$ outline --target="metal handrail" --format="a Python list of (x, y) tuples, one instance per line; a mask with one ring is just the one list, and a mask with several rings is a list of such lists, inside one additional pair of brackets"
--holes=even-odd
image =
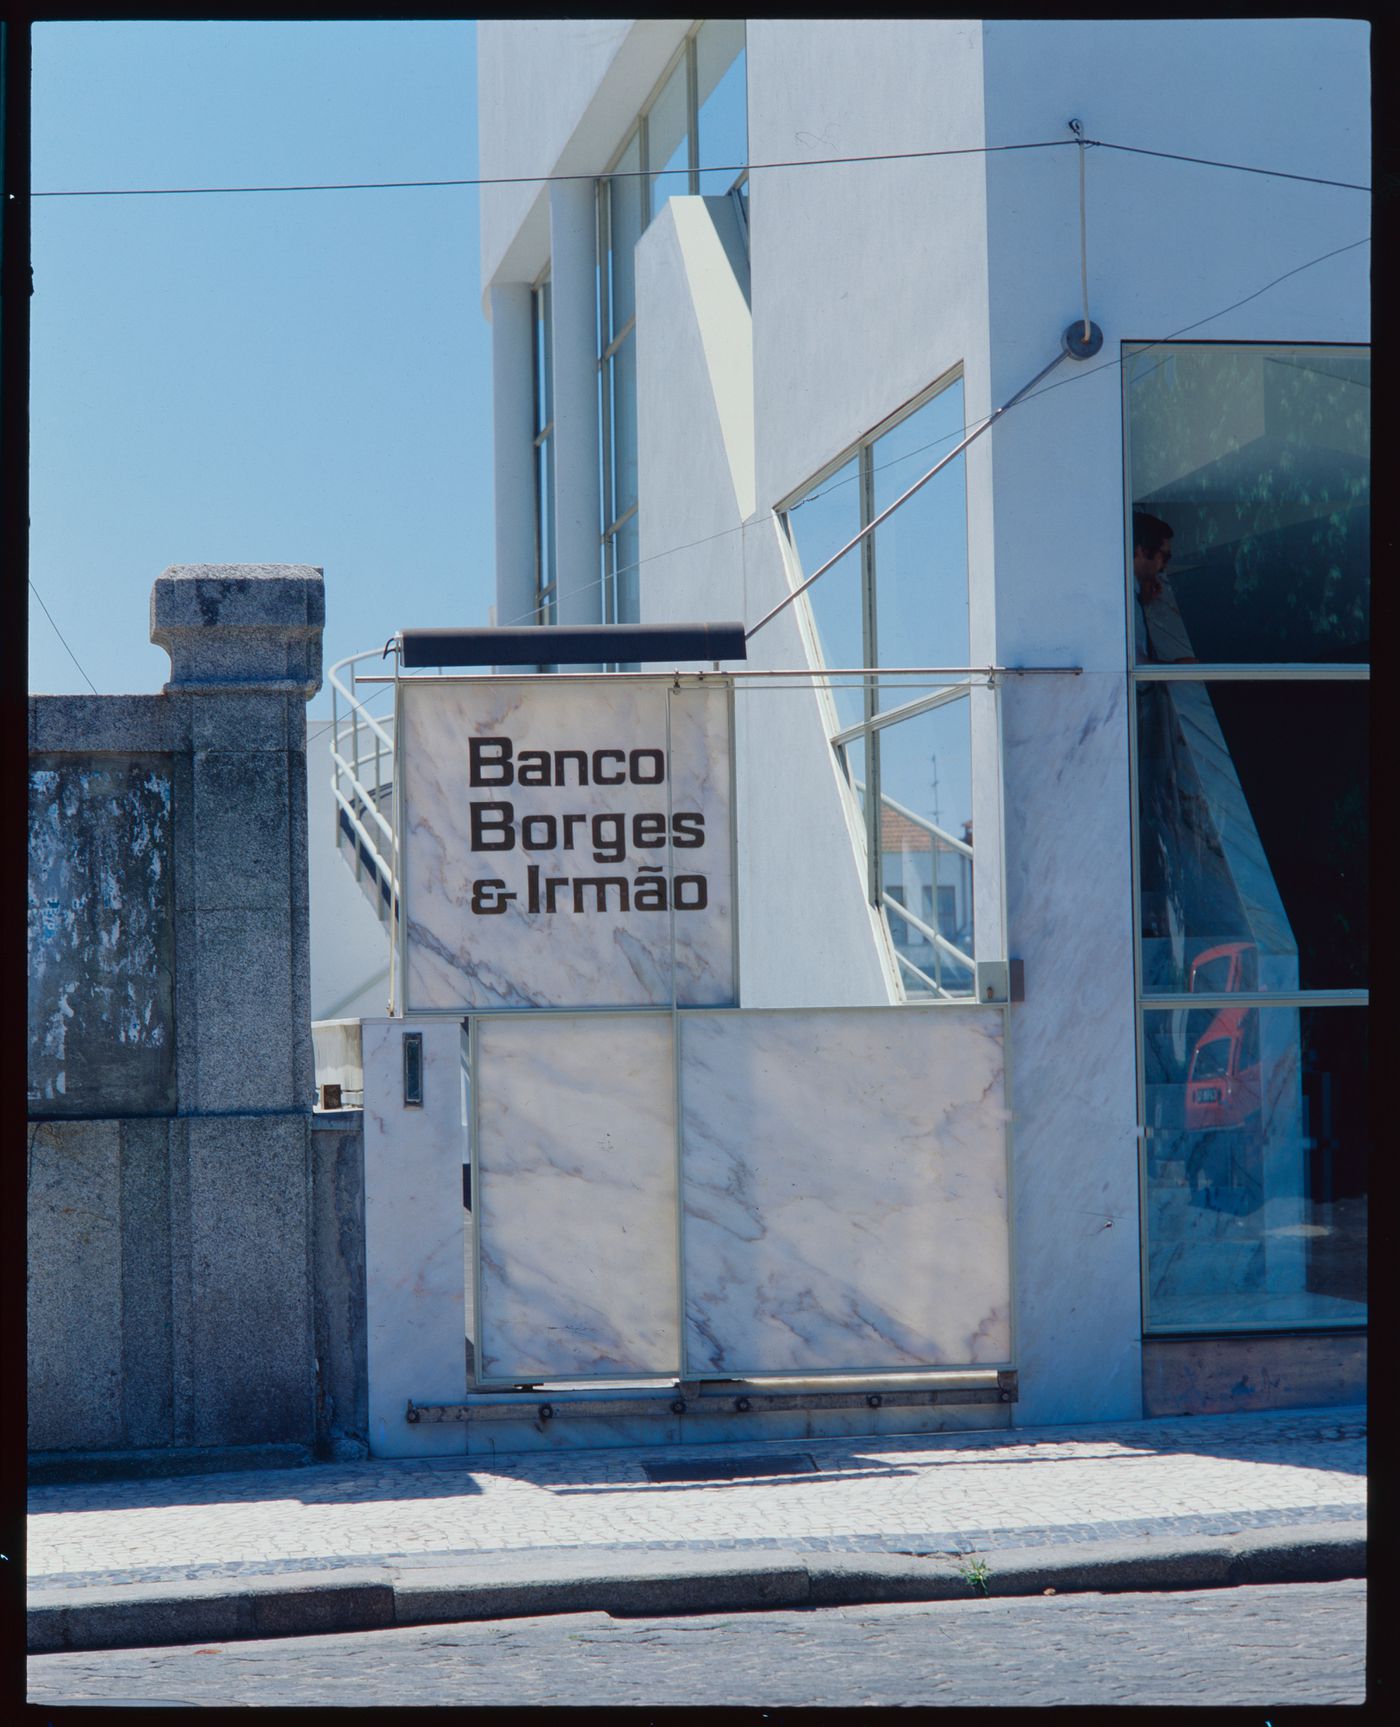
[(942, 999), (949, 1000), (961, 999), (946, 990), (896, 948), (895, 957), (899, 964), (925, 984)]
[(885, 909), (894, 911), (907, 923), (911, 925), (927, 938), (935, 947), (975, 974), (975, 963), (972, 957), (958, 948), (887, 892), (882, 890), (881, 902)]
[[(397, 916), (399, 885), (398, 857), (399, 846), (396, 828), (378, 805), (386, 787), (393, 786), (395, 746), (392, 731), (379, 718), (366, 712), (362, 701), (352, 693), (353, 668), (364, 660), (382, 658), (381, 650), (373, 649), (346, 657), (331, 667), (327, 675), (332, 701), (330, 752), (332, 763), (331, 783), (339, 835), (342, 812), (356, 838), (354, 866), (357, 881), (361, 879), (367, 853), (373, 875), (391, 891), (390, 916)], [(362, 816), (370, 817), (382, 838), (370, 830)], [(366, 782), (372, 760), (373, 783)], [(348, 705), (348, 714), (342, 715), (341, 701)]]
[[(975, 856), (972, 846), (950, 834), (925, 817), (903, 805), (883, 791), (880, 796), (880, 802), (942, 842), (946, 848), (961, 853), (971, 859)], [(865, 793), (866, 781), (852, 777), (852, 784), (858, 792)]]

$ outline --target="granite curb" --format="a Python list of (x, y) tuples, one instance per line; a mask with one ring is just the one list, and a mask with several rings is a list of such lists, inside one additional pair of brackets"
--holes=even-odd
[(766, 1552), (648, 1553), (561, 1549), (489, 1554), (454, 1567), (381, 1566), (352, 1571), (300, 1573), (231, 1583), (220, 1580), (31, 1591), (27, 1616), (29, 1653), (127, 1648), (346, 1632), (485, 1619), (601, 1611), (621, 1617), (723, 1612), (1059, 1593), (1174, 1590), (1358, 1578), (1366, 1575), (1366, 1538), (1345, 1526), (1319, 1524), (1176, 1541), (1105, 1541), (1087, 1546), (1005, 1550), (988, 1561), (979, 1556)]

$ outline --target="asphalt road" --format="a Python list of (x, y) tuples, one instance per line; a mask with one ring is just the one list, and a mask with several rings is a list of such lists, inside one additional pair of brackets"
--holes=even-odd
[(1085, 1594), (648, 1619), (617, 1619), (594, 1613), (204, 1646), (34, 1656), (28, 1662), (30, 1702), (290, 1707), (320, 1705), (810, 1705), (1355, 1704), (1365, 1700), (1365, 1582), (1357, 1581), (1147, 1594)]

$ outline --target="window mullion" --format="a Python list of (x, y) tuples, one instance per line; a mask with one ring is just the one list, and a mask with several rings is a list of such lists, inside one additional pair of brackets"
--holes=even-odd
[(699, 193), (699, 111), (698, 88), (698, 59), (696, 34), (691, 34), (686, 43), (687, 89), (688, 186), (688, 191), (692, 196)]
[[(879, 737), (873, 729), (868, 733), (867, 754), (867, 832), (869, 863), (869, 890), (872, 903), (879, 907), (881, 899), (881, 859), (882, 811)], [(867, 534), (861, 546), (862, 623), (865, 667), (878, 665), (878, 641), (875, 602), (875, 559), (874, 534)], [(860, 520), (863, 529), (873, 518), (873, 454), (870, 445), (861, 449), (859, 462)], [(878, 695), (874, 679), (866, 677), (863, 687), (863, 712), (867, 726), (878, 710)]]

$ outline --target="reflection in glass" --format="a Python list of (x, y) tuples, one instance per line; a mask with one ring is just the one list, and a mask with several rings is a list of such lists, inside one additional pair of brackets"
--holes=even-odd
[(1303, 1322), (1349, 1324), (1366, 1318), (1366, 1195), (1367, 1011), (1362, 1008), (1299, 1008), (1243, 1005), (1149, 1010), (1143, 1014), (1149, 1323), (1154, 1329)]
[(878, 887), (906, 992), (910, 995), (965, 995), (973, 992), (972, 810), (970, 756), (970, 703), (964, 694), (944, 705), (874, 732), (880, 798)]
[(741, 165), (747, 161), (747, 99), (744, 19), (711, 19), (705, 22), (695, 37), (699, 115), (697, 129), (700, 175), (699, 190), (702, 195), (723, 195), (738, 177)]
[[(1160, 344), (1125, 352), (1130, 486), (1135, 516), (1132, 595), (1138, 663), (1192, 660), (1219, 663), (1363, 662), (1369, 659), (1370, 358), (1367, 350), (1325, 347)], [(1169, 564), (1155, 566), (1156, 547), (1139, 545), (1142, 534), (1160, 535), (1152, 520), (1170, 529)]]
[(1368, 955), (1367, 692), (1354, 683), (1139, 683), (1137, 694), (1140, 898), (1144, 993), (1365, 987)]
[(687, 195), (690, 182), (685, 172), (658, 173), (658, 170), (687, 170), (689, 165), (689, 140), (687, 128), (687, 100), (688, 78), (687, 58), (683, 55), (647, 115), (650, 180), (650, 217), (654, 218), (668, 197)]
[[(874, 530), (875, 626), (881, 649), (876, 662), (931, 666), (965, 666), (968, 653), (968, 607), (965, 460), (961, 455)], [(963, 386), (960, 378), (872, 444), (872, 520), (954, 447), (963, 433)], [(897, 690), (885, 690), (879, 706), (887, 708), (909, 698)]]

